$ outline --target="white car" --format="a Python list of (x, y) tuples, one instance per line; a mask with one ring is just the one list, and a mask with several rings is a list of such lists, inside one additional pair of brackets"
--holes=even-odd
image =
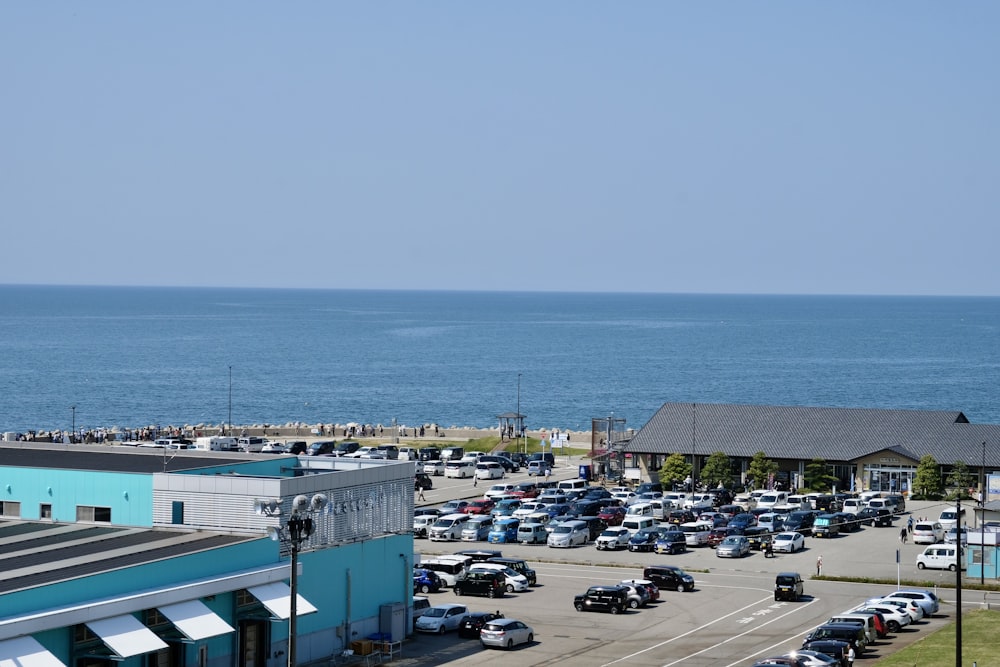
[(883, 604), (865, 604), (857, 608), (856, 611), (876, 611), (882, 614), (885, 619), (889, 632), (898, 633), (902, 627), (908, 626), (912, 621), (911, 617), (906, 611), (899, 607), (893, 605)]
[(936, 544), (945, 540), (945, 531), (942, 525), (936, 521), (922, 521), (916, 523), (913, 528), (912, 536), (914, 544)]
[(465, 605), (457, 604), (444, 604), (431, 607), (424, 612), (415, 622), (415, 629), (424, 632), (431, 632), (442, 634), (450, 630), (457, 630), (463, 619), (468, 613), (468, 609)]
[(484, 498), (491, 499), (498, 502), (503, 499), (515, 497), (512, 495), (515, 488), (515, 484), (493, 484), (484, 494)]
[(895, 606), (901, 609), (910, 615), (912, 621), (918, 621), (924, 618), (925, 614), (922, 607), (913, 600), (906, 598), (897, 598), (888, 596), (874, 601), (879, 604), (887, 604)]
[(505, 470), (499, 463), (491, 462), (481, 463), (476, 464), (475, 474), (476, 478), (481, 480), (502, 479), (505, 475)]
[(512, 516), (519, 519), (524, 520), (530, 515), (537, 512), (543, 511), (545, 506), (544, 504), (536, 501), (530, 501), (528, 502), (523, 502), (520, 507), (513, 512)]
[(791, 553), (804, 549), (804, 538), (799, 532), (783, 532), (774, 536), (772, 544), (773, 551)]
[(423, 463), (421, 471), (429, 475), (438, 476), (444, 476), (445, 472), (445, 462), (441, 460), (431, 460)]
[(631, 534), (629, 530), (621, 527), (609, 527), (603, 531), (596, 539), (595, 544), (597, 550), (612, 550), (627, 549)]
[(945, 534), (944, 541), (947, 544), (955, 545), (960, 538), (961, 542), (961, 546), (966, 546), (968, 543), (968, 529), (964, 526), (960, 527), (956, 526), (952, 526)]
[(508, 593), (521, 592), (528, 590), (530, 585), (527, 577), (508, 567), (498, 563), (475, 563), (470, 571), (481, 570), (491, 570), (501, 572), (505, 578), (505, 588)]
[(268, 441), (260, 448), (260, 453), (281, 454), (287, 453), (285, 446), (281, 443)]
[(499, 618), (488, 622), (482, 629), (480, 633), (480, 639), (482, 647), (497, 647), (511, 649), (518, 644), (524, 643), (531, 644), (534, 640), (533, 629), (519, 620), (507, 618)]

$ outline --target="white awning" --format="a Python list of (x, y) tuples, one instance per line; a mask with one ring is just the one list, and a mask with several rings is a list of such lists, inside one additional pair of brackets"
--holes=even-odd
[(167, 644), (132, 615), (128, 614), (94, 621), (87, 621), (86, 625), (117, 655), (124, 658), (156, 651), (167, 647)]
[(157, 609), (168, 618), (181, 633), (191, 640), (199, 640), (236, 631), (229, 624), (199, 600), (191, 600), (184, 602), (162, 606)]
[(0, 667), (66, 667), (64, 664), (32, 637), (27, 635), (0, 642)]
[[(283, 582), (275, 582), (246, 589), (255, 597), (277, 618), (284, 620), (290, 618), (291, 594), (290, 587)], [(296, 616), (317, 612), (317, 609), (300, 595), (297, 595), (297, 605)]]

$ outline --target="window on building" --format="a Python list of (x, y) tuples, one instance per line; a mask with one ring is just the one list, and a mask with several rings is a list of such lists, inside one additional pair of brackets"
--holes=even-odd
[(40, 504), (40, 508), (39, 515), (41, 519), (52, 519), (52, 504)]
[(111, 523), (111, 507), (82, 506), (77, 506), (77, 521), (84, 522), (92, 522)]
[(4, 517), (17, 518), (21, 518), (21, 511), (20, 502), (12, 501), (2, 501), (0, 504), (0, 514)]

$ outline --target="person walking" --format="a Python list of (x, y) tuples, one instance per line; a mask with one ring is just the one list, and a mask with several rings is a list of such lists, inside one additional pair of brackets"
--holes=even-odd
[(901, 529), (900, 534), (900, 539), (901, 543), (906, 544), (907, 540), (907, 530), (905, 527)]
[(907, 526), (907, 532), (911, 534), (912, 534), (913, 530), (913, 527), (914, 523), (912, 515), (908, 517)]
[(418, 500), (421, 501), (425, 501), (424, 488), (425, 487), (421, 486), (419, 487), (418, 488)]
[(853, 666), (856, 656), (855, 650), (853, 645), (849, 645), (847, 656), (848, 667), (852, 667)]
[(822, 568), (823, 564), (822, 555), (818, 555), (816, 563), (816, 575), (821, 577), (822, 572)]
[(545, 481), (548, 482), (551, 474), (551, 467), (547, 465), (545, 467)]
[(477, 487), (478, 483), (478, 477), (474, 472), (473, 477), (473, 486), (476, 487)]

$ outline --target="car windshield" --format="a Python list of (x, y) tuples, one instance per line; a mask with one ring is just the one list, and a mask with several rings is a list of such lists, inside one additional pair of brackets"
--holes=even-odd
[(553, 532), (558, 533), (568, 533), (572, 532), (572, 527), (565, 525), (556, 525)]
[(796, 580), (792, 577), (784, 577), (780, 576), (776, 578), (779, 585), (794, 585)]
[(437, 607), (433, 607), (425, 611), (424, 616), (431, 617), (444, 617), (446, 610), (442, 608)]
[(774, 539), (777, 541), (787, 541), (792, 540), (794, 536), (790, 534), (788, 534), (782, 533), (784, 534), (780, 534), (776, 535)]

